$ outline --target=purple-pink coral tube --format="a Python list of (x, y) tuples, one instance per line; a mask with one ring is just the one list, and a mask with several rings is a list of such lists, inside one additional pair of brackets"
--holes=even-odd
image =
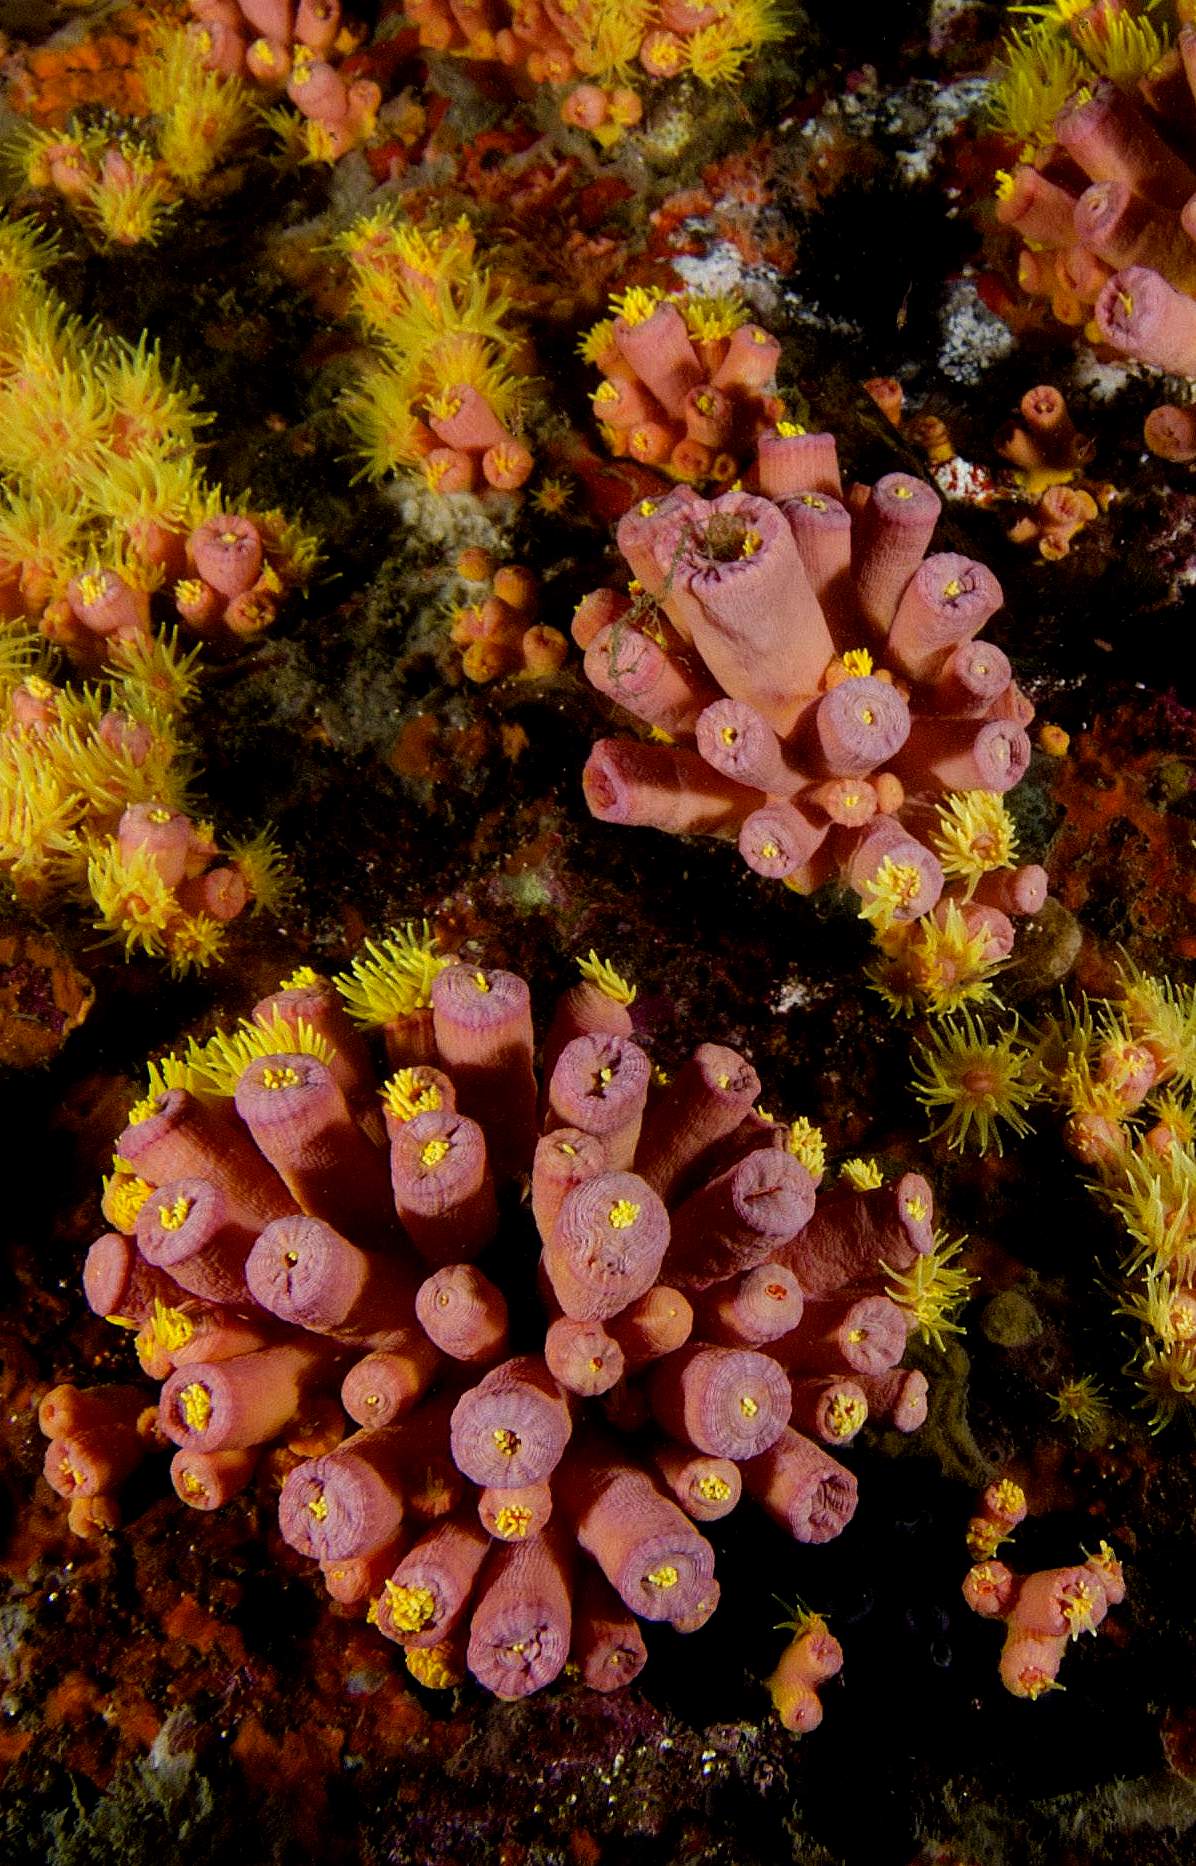
[(1012, 672), (1008, 657), (989, 641), (977, 640), (962, 644), (950, 653), (925, 696), (936, 711), (963, 717), (982, 717), (1010, 686)]
[(636, 827), (650, 827), (677, 834), (731, 835), (766, 800), (761, 790), (741, 785), (713, 770), (699, 754), (684, 747), (645, 743), (627, 738), (600, 739), (594, 744), (581, 776), (587, 808), (601, 821)]
[(693, 640), (711, 674), (726, 694), (754, 706), (782, 737), (791, 730), (805, 696), (815, 693), (834, 652), (834, 643), (805, 571), (784, 514), (768, 500), (745, 493), (727, 493), (710, 503), (700, 536), (679, 556), (674, 585), (692, 604)]
[(250, 1252), (245, 1271), (250, 1293), (263, 1308), (285, 1321), (366, 1351), (406, 1347), (417, 1333), (414, 1311), (417, 1277), (394, 1251), (363, 1252), (321, 1220), (297, 1216), (276, 1221), (262, 1232)]
[(782, 1367), (770, 1357), (754, 1350), (690, 1343), (652, 1369), (648, 1377), (648, 1396), (655, 1419), (671, 1437), (710, 1455), (740, 1460), (756, 1456), (775, 1442), (789, 1419), (792, 1404), (788, 1377)]
[(642, 1049), (630, 1039), (596, 1034), (577, 1037), (563, 1048), (550, 1077), (549, 1088), (550, 1127), (561, 1126), (590, 1134), (601, 1140), (610, 1170), (629, 1170), (638, 1142), (651, 1076), (650, 1061)]
[(855, 1475), (832, 1459), (822, 1448), (788, 1426), (769, 1450), (741, 1466), (745, 1488), (758, 1500), (773, 1520), (801, 1543), (823, 1543), (839, 1535), (853, 1516), (859, 1494)]
[(551, 1235), (565, 1197), (578, 1186), (608, 1170), (605, 1149), (596, 1137), (575, 1128), (562, 1127), (543, 1137), (538, 1143), (533, 1161), (531, 1193), (533, 1215), (541, 1240), (546, 1242)]
[(808, 1299), (821, 1300), (842, 1291), (863, 1291), (876, 1283), (882, 1262), (896, 1274), (910, 1269), (917, 1258), (934, 1249), (933, 1194), (929, 1184), (920, 1174), (907, 1173), (880, 1187), (860, 1190), (841, 1183), (822, 1193), (811, 1221), (785, 1256)]
[(797, 1377), (791, 1382), (792, 1406), (791, 1425), (800, 1432), (829, 1445), (845, 1445), (853, 1440), (868, 1418), (870, 1406), (860, 1380), (838, 1375), (826, 1377)]
[(465, 1657), (470, 1670), (482, 1685), (504, 1700), (519, 1699), (552, 1683), (565, 1666), (571, 1642), (573, 1552), (565, 1534), (552, 1522), (534, 1539), (506, 1546), (494, 1545), (480, 1578)]
[(911, 727), (909, 707), (891, 683), (868, 676), (845, 679), (821, 697), (804, 721), (799, 736), (799, 757), (805, 758), (809, 769), (821, 776), (863, 777), (894, 759), (909, 738)]
[(288, 1544), (302, 1554), (320, 1561), (355, 1558), (391, 1542), (403, 1522), (402, 1465), (395, 1429), (362, 1430), (326, 1454), (300, 1463), (286, 1476), (279, 1499), (279, 1529)]
[(500, 1178), (530, 1167), (536, 1136), (536, 1088), (532, 1063), (533, 1037), (529, 991), (525, 981), (510, 972), (457, 965), (442, 970), (433, 982), (431, 993), (436, 1049), (455, 1084), (459, 1107), (484, 1126), (494, 1173)]
[(411, 1412), (427, 1390), (441, 1365), (440, 1353), (429, 1339), (418, 1332), (408, 1346), (400, 1350), (382, 1350), (369, 1353), (351, 1367), (344, 1377), (341, 1388), (341, 1403), (350, 1418), (363, 1427), (380, 1428)]
[(421, 1284), (415, 1300), (415, 1314), (428, 1337), (440, 1350), (455, 1360), (484, 1365), (506, 1354), (508, 1314), (506, 1301), (501, 1291), (475, 1265), (462, 1262), (442, 1266)]
[(749, 1063), (732, 1049), (710, 1043), (700, 1045), (647, 1114), (637, 1158), (637, 1170), (668, 1204), (677, 1193), (687, 1172), (705, 1151), (736, 1129), (760, 1093), (759, 1077)]
[(624, 1373), (624, 1354), (618, 1344), (597, 1321), (580, 1321), (563, 1316), (552, 1322), (547, 1329), (544, 1346), (545, 1359), (550, 1372), (563, 1388), (581, 1397), (595, 1397), (613, 1388)]
[(183, 1502), (194, 1508), (209, 1511), (219, 1508), (246, 1487), (252, 1478), (257, 1465), (258, 1455), (256, 1448), (209, 1452), (189, 1448), (176, 1451), (171, 1460), (170, 1475), (175, 1492)]
[(687, 1515), (699, 1522), (719, 1520), (735, 1508), (742, 1493), (742, 1480), (736, 1463), (728, 1458), (695, 1451), (689, 1446), (665, 1442), (654, 1447), (651, 1456), (655, 1468), (670, 1494)]
[(282, 988), (259, 1001), (253, 1008), (252, 1019), (265, 1029), (270, 1029), (276, 1015), (296, 1032), (300, 1021), (307, 1023), (315, 1034), (326, 1041), (331, 1052), (328, 1066), (355, 1112), (376, 1104), (376, 1080), (368, 1045), (350, 1019), (333, 981), (317, 975), (311, 983)]
[(210, 1451), (245, 1448), (265, 1442), (277, 1436), (296, 1415), (306, 1393), (329, 1365), (327, 1348), (317, 1343), (310, 1347), (287, 1344), (264, 1349), (221, 1362), (191, 1364), (176, 1370), (167, 1379), (160, 1394), (159, 1419), (163, 1432), (183, 1449), (195, 1446)]
[(917, 570), (929, 544), (941, 509), (941, 500), (925, 482), (902, 473), (889, 474), (875, 483), (853, 529), (853, 564), (858, 603), (863, 620), (877, 633), (887, 633), (906, 587)]
[(730, 779), (779, 797), (786, 797), (808, 781), (809, 773), (800, 769), (774, 730), (753, 707), (743, 701), (721, 698), (708, 705), (696, 721), (695, 735), (699, 752), (709, 765)]
[(886, 1296), (872, 1295), (851, 1299), (807, 1303), (801, 1324), (795, 1335), (772, 1345), (779, 1357), (801, 1372), (880, 1374), (897, 1365), (906, 1349), (907, 1331), (903, 1311)]
[(645, 1472), (604, 1447), (592, 1445), (567, 1462), (556, 1488), (560, 1505), (572, 1519), (580, 1547), (593, 1558), (625, 1604), (638, 1616), (654, 1621), (673, 1620), (692, 1610), (708, 1589), (713, 1577), (713, 1550), (681, 1509), (661, 1492)]
[(692, 1193), (671, 1215), (672, 1238), (664, 1267), (668, 1280), (684, 1288), (704, 1289), (762, 1264), (796, 1238), (815, 1210), (815, 1190), (809, 1173), (792, 1154), (765, 1145)]
[(669, 1217), (662, 1201), (642, 1177), (626, 1172), (606, 1172), (576, 1187), (563, 1201), (551, 1236), (544, 1246), (542, 1264), (564, 1314), (578, 1321), (602, 1321), (617, 1314), (656, 1283), (669, 1241)]
[(984, 790), (1003, 793), (1015, 787), (1028, 769), (1031, 745), (1023, 728), (1011, 720), (998, 718), (978, 725), (975, 720), (958, 720), (924, 715), (913, 722), (904, 750), (893, 760), (894, 769), (910, 793), (920, 790)]
[(1055, 117), (1054, 138), (1093, 181), (1120, 181), (1145, 198), (1177, 212), (1196, 191), (1196, 173), (1166, 144), (1141, 110), (1111, 82), (1101, 81), (1086, 96), (1082, 92)]
[(417, 1116), (397, 1129), (391, 1141), (391, 1180), (395, 1208), (418, 1253), (432, 1266), (472, 1260), (484, 1250), (497, 1232), (498, 1216), (494, 1185), (489, 1166), (485, 1136), (479, 1122), (460, 1114), (440, 1109)]
[(617, 349), (671, 417), (681, 419), (687, 394), (705, 381), (704, 373), (689, 337), (683, 317), (675, 305), (662, 301), (647, 319), (637, 324), (630, 324), (620, 317), (615, 320), (613, 334)]
[(795, 1329), (801, 1321), (804, 1296), (794, 1272), (781, 1262), (767, 1261), (710, 1289), (695, 1299), (696, 1328), (700, 1339), (724, 1346), (761, 1346)]
[(764, 805), (746, 818), (739, 831), (738, 847), (746, 863), (753, 871), (770, 878), (787, 878), (805, 870), (816, 861), (825, 843), (829, 826), (825, 823), (818, 824), (791, 803), (779, 800)]
[(1112, 275), (1097, 298), (1094, 316), (1101, 334), (1115, 349), (1140, 361), (1179, 376), (1196, 377), (1196, 302), (1168, 284), (1159, 274), (1142, 267), (1132, 267)]
[(200, 1178), (184, 1178), (164, 1183), (145, 1200), (136, 1222), (137, 1246), (148, 1263), (167, 1273), (191, 1293), (217, 1303), (245, 1303), (247, 1292), (245, 1265), (256, 1232), (235, 1217), (235, 1208), (219, 1188)]
[(980, 904), (995, 907), (1005, 914), (1035, 915), (1044, 904), (1049, 890), (1049, 877), (1046, 870), (1037, 864), (1027, 864), (1015, 870), (996, 871), (980, 878), (972, 898)]
[(508, 1542), (527, 1539), (541, 1532), (552, 1515), (552, 1493), (547, 1483), (514, 1487), (485, 1487), (477, 1495), (478, 1518), (488, 1534), (496, 1540)]
[(678, 486), (662, 499), (646, 499), (629, 509), (619, 521), (616, 531), (616, 543), (635, 577), (650, 595), (659, 597), (670, 577), (672, 564), (682, 541), (688, 537), (691, 527), (691, 513), (695, 508), (705, 511), (705, 502), (688, 486)]
[[(876, 816), (856, 837), (854, 845), (844, 864), (845, 876), (850, 886), (863, 896), (887, 861), (910, 874), (910, 889), (893, 909), (893, 919), (900, 923), (910, 922), (928, 912), (937, 904), (944, 886), (943, 871), (934, 853), (911, 835), (892, 816)], [(848, 848), (847, 838), (850, 832), (841, 832)]]
[(916, 569), (898, 604), (885, 647), (885, 663), (911, 680), (924, 681), (934, 676), (946, 651), (977, 635), (1003, 602), (1003, 593), (997, 579), (986, 566), (956, 553), (939, 553), (926, 558)]
[(577, 1038), (588, 1035), (630, 1038), (633, 1034), (633, 1022), (628, 1005), (613, 998), (590, 978), (581, 978), (558, 998), (551, 1023), (544, 1039), (542, 1055), (542, 1074), (545, 1080), (550, 1079), (565, 1045)]
[(153, 1313), (156, 1302), (170, 1309), (178, 1306), (188, 1293), (172, 1278), (150, 1266), (128, 1238), (117, 1232), (108, 1232), (97, 1238), (88, 1250), (83, 1271), (84, 1293), (89, 1306), (95, 1314), (143, 1324)]
[(928, 1381), (922, 1370), (898, 1367), (883, 1374), (873, 1376), (857, 1375), (857, 1382), (866, 1399), (870, 1416), (877, 1420), (889, 1423), (902, 1433), (912, 1433), (924, 1425), (928, 1411)]
[(368, 1141), (352, 1117), (342, 1091), (329, 1068), (312, 1055), (295, 1052), (253, 1059), (242, 1074), (235, 1092), (235, 1106), (261, 1152), (276, 1169), (303, 1212), (356, 1234), (375, 1235), (392, 1221), (384, 1154)]
[(703, 671), (627, 621), (603, 628), (585, 650), (585, 673), (592, 686), (637, 718), (675, 737), (690, 734), (702, 709), (717, 697), (717, 690)]
[(607, 1693), (623, 1688), (639, 1674), (647, 1660), (647, 1650), (635, 1616), (623, 1604), (606, 1578), (587, 1562), (577, 1582), (575, 1601), (571, 1658), (588, 1688)]
[(455, 1464), (471, 1481), (482, 1486), (510, 1487), (541, 1482), (549, 1477), (559, 1462), (571, 1433), (570, 1409), (561, 1390), (540, 1357), (522, 1356), (500, 1364), (458, 1399), (451, 1418), (451, 1447)]
[(180, 1088), (158, 1097), (148, 1117), (129, 1123), (118, 1138), (117, 1151), (134, 1171), (154, 1185), (183, 1178), (201, 1177), (225, 1193), (234, 1212), (245, 1222), (267, 1223), (294, 1209), (294, 1199), (238, 1121), (222, 1105), (212, 1106)]
[(765, 429), (758, 438), (757, 451), (760, 490), (768, 498), (782, 500), (808, 491), (841, 499), (842, 489), (835, 437), (827, 432), (783, 435), (772, 429)]
[(804, 490), (780, 502), (810, 584), (837, 647), (848, 648), (859, 636), (860, 628), (851, 576), (852, 521), (848, 510), (839, 499), (820, 492)]
[(1081, 244), (1115, 270), (1140, 264), (1158, 272), (1178, 289), (1186, 289), (1196, 281), (1196, 254), (1182, 227), (1170, 214), (1142, 198), (1121, 181), (1094, 182), (1081, 196), (1074, 209), (1075, 232)]
[(483, 1564), (492, 1547), (491, 1539), (472, 1511), (463, 1510), (440, 1523), (420, 1539), (400, 1561), (377, 1603), (376, 1620), (381, 1632), (404, 1646), (416, 1648), (437, 1645), (450, 1636), (462, 1619)]

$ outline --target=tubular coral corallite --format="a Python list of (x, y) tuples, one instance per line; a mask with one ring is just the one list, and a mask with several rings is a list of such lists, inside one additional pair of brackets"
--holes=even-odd
[(999, 176), (997, 219), (1023, 239), (1018, 278), (1024, 290), (1049, 300), (1055, 317), (1132, 358), (1176, 375), (1196, 376), (1196, 171), (1189, 162), (1196, 89), (1196, 29), (1186, 22), (1169, 48), (1165, 24), (1157, 33), (1148, 14), (1113, 7), (1066, 10), (1011, 38), (1005, 48), (1005, 69), (993, 94), (996, 125), (1021, 142), (1017, 166)]
[[(601, 589), (584, 599), (572, 623), (591, 683), (649, 731), (648, 739), (606, 738), (594, 746), (582, 779), (589, 808), (602, 821), (735, 839), (749, 867), (806, 894), (835, 874), (858, 893), (891, 964), (885, 987), (897, 1000), (916, 983), (945, 1010), (1013, 946), (1012, 913), (1036, 912), (1046, 893), (1041, 869), (1013, 869), (1013, 837), (999, 800), (1024, 774), (1031, 750), (1025, 729), (1034, 710), (1013, 681), (1007, 657), (978, 633), (1004, 600), (991, 571), (958, 553), (927, 553), (940, 502), (926, 483), (899, 472), (843, 495), (833, 436), (774, 429), (760, 437), (754, 492), (732, 491), (707, 501), (685, 486), (631, 508), (618, 525), (617, 542), (635, 581), (630, 593)], [(909, 942), (918, 921), (925, 949)]]
[[(593, 955), (559, 1005), (544, 1047), (546, 1079), (537, 1087), (528, 986), (514, 974), (443, 959), (411, 928), (385, 942), (338, 988), (305, 969), (259, 1005), (241, 1031), (163, 1061), (121, 1136), (102, 1205), (111, 1228), (88, 1252), (84, 1289), (94, 1310), (135, 1329), (143, 1369), (162, 1381), (157, 1426), (175, 1448), (171, 1478), (185, 1502), (214, 1509), (251, 1481), (267, 1447), (286, 1447), (278, 1512), (283, 1538), (318, 1563), (336, 1600), (366, 1604), (380, 1630), (407, 1650), (416, 1677), (460, 1678), (464, 1667), (498, 1696), (516, 1698), (553, 1681), (571, 1653), (588, 1684), (605, 1691), (630, 1681), (645, 1660), (639, 1618), (695, 1631), (718, 1603), (713, 1548), (702, 1528), (750, 1497), (799, 1542), (824, 1543), (844, 1530), (856, 1506), (856, 1478), (837, 1458), (872, 1410), (908, 1432), (925, 1417), (925, 1378), (899, 1367), (915, 1317), (884, 1294), (885, 1277), (908, 1275), (933, 1245), (931, 1189), (916, 1175), (856, 1174), (818, 1197), (819, 1139), (806, 1123), (777, 1124), (753, 1109), (760, 1083), (745, 1057), (707, 1042), (662, 1086), (632, 1032), (632, 989)], [(82, 1527), (112, 1520), (123, 1464), (116, 1456), (91, 1486), (100, 1500)], [(380, 1102), (369, 1047), (354, 1021), (384, 1032), (393, 1075)], [(539, 1273), (518, 1243), (517, 1189), (530, 1180)]]

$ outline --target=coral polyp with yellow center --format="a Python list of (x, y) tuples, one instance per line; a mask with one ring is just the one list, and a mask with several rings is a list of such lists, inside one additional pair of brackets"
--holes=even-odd
[(355, 957), (348, 971), (337, 975), (335, 982), (351, 1017), (365, 1028), (376, 1028), (429, 1007), (432, 982), (453, 959), (438, 952), (436, 939), (427, 921), (406, 923), (377, 941), (364, 941), (364, 955)]
[(968, 899), (982, 875), (1015, 866), (1018, 859), (1015, 827), (1001, 797), (989, 791), (970, 791), (950, 794), (938, 809), (939, 827), (929, 838), (946, 876), (966, 882)]
[(913, 1092), (929, 1113), (941, 1116), (929, 1131), (932, 1136), (944, 1133), (952, 1150), (962, 1150), (972, 1137), (982, 1153), (991, 1145), (1003, 1152), (1002, 1125), (1019, 1137), (1031, 1131), (1023, 1113), (1037, 1097), (1038, 1089), (1031, 1068), (1032, 1050), (1020, 1039), (1017, 1019), (1004, 1031), (987, 1032), (965, 1009), (957, 1022), (948, 1020), (931, 1039), (918, 1045)]
[(885, 1294), (904, 1311), (925, 1340), (944, 1352), (946, 1345), (944, 1335), (964, 1333), (963, 1327), (956, 1318), (977, 1279), (954, 1261), (962, 1250), (964, 1239), (952, 1241), (936, 1234), (934, 1249), (917, 1257), (909, 1271), (898, 1273), (882, 1263), (881, 1267), (891, 1280), (885, 1287)]

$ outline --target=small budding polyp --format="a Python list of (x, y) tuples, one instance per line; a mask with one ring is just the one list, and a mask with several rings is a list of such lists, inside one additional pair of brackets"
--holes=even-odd
[(1007, 657), (979, 633), (1003, 603), (1001, 587), (987, 567), (955, 552), (927, 555), (941, 503), (926, 483), (901, 473), (843, 492), (833, 436), (778, 429), (761, 436), (752, 492), (733, 491), (707, 501), (686, 485), (631, 508), (618, 525), (617, 542), (634, 580), (629, 591), (596, 590), (580, 604), (573, 626), (591, 683), (651, 735), (601, 739), (584, 767), (583, 786), (591, 812), (602, 821), (735, 839), (749, 868), (808, 893), (836, 874), (867, 900), (878, 885), (889, 897), (890, 921), (909, 922), (933, 910), (944, 892), (944, 869), (924, 838), (937, 801), (950, 792), (1007, 793), (1027, 771), (1032, 706), (1013, 681)]
[[(748, 1060), (722, 1045), (703, 1043), (665, 1086), (632, 1034), (631, 989), (600, 963), (560, 1001), (546, 1041), (547, 1082), (537, 1086), (528, 986), (512, 973), (440, 961), (423, 1005), (385, 1023), (386, 1051), (402, 1064), (380, 1102), (371, 1055), (330, 982), (309, 973), (255, 1007), (260, 1053), (220, 1077), (191, 1078), (136, 1105), (103, 1204), (112, 1227), (89, 1251), (83, 1287), (94, 1310), (135, 1329), (143, 1370), (163, 1382), (155, 1416), (140, 1388), (60, 1389), (43, 1410), (47, 1476), (82, 1534), (117, 1521), (116, 1489), (156, 1437), (174, 1445), (171, 1479), (185, 1504), (212, 1510), (252, 1484), (276, 1495), (282, 1537), (319, 1567), (335, 1600), (361, 1606), (425, 1681), (458, 1682), (466, 1669), (499, 1697), (518, 1697), (552, 1682), (571, 1655), (587, 1683), (604, 1692), (631, 1681), (646, 1657), (637, 1617), (696, 1631), (717, 1606), (714, 1551), (702, 1528), (752, 1498), (800, 1543), (838, 1536), (856, 1508), (856, 1477), (838, 1458), (870, 1413), (911, 1431), (925, 1418), (925, 1379), (899, 1367), (913, 1321), (884, 1288), (933, 1249), (930, 1188), (916, 1175), (864, 1187), (841, 1181), (820, 1199), (821, 1139), (806, 1123), (777, 1124), (753, 1109), (761, 1085)], [(529, 1179), (540, 1262), (519, 1251), (509, 1195)]]

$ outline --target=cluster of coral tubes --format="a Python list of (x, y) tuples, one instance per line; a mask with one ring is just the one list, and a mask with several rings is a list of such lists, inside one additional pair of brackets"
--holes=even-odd
[(1007, 656), (979, 633), (1004, 600), (997, 580), (984, 565), (957, 553), (927, 554), (941, 504), (926, 482), (900, 472), (843, 493), (833, 436), (776, 428), (760, 436), (754, 491), (731, 491), (707, 501), (686, 485), (633, 507), (618, 524), (617, 541), (634, 579), (629, 592), (602, 588), (584, 599), (572, 623), (591, 683), (650, 730), (647, 739), (603, 738), (590, 754), (583, 780), (590, 811), (607, 822), (734, 838), (751, 869), (808, 893), (836, 874), (857, 892), (881, 933), (934, 913), (961, 915), (960, 936), (977, 939), (990, 957), (1004, 957), (1014, 944), (1011, 915), (1037, 912), (1046, 897), (1046, 875), (1037, 866), (981, 875), (955, 900), (934, 843), (942, 798), (970, 795), (974, 813), (1015, 786), (1029, 765), (1031, 705), (1013, 681)]
[[(1179, 376), (1196, 376), (1196, 30), (1187, 23), (1169, 48), (1145, 15), (1120, 6), (1076, 8), (1072, 45), (1044, 24), (1006, 46), (1006, 69), (996, 94), (996, 120), (1011, 133), (1027, 139), (1018, 165), (1000, 176), (996, 218), (1024, 241), (1018, 266), (1022, 289), (1048, 299), (1055, 316), (1127, 356)], [(1166, 457), (1191, 458), (1196, 451), (1196, 428), (1189, 410), (1167, 406), (1153, 416), (1153, 443)]]
[(1009, 1538), (1028, 1513), (1025, 1493), (1013, 1480), (1003, 1479), (988, 1486), (968, 1530), (969, 1550), (979, 1558), (964, 1580), (963, 1595), (971, 1610), (1005, 1625), (1005, 1641), (1000, 1661), (1000, 1678), (1011, 1695), (1035, 1700), (1046, 1690), (1058, 1688), (1058, 1673), (1069, 1644), (1086, 1632), (1095, 1634), (1110, 1610), (1125, 1600), (1126, 1588), (1121, 1565), (1107, 1542), (1080, 1564), (1019, 1575), (994, 1557), (996, 1549)]
[[(728, 1514), (746, 1493), (799, 1542), (824, 1543), (842, 1532), (856, 1507), (856, 1478), (838, 1457), (871, 1414), (912, 1432), (926, 1417), (926, 1377), (901, 1366), (914, 1316), (894, 1296), (934, 1254), (931, 1189), (922, 1177), (856, 1169), (822, 1192), (822, 1137), (805, 1122), (776, 1123), (755, 1107), (760, 1081), (743, 1055), (707, 1042), (667, 1081), (632, 1035), (631, 991), (596, 961), (556, 1007), (537, 1085), (528, 986), (515, 974), (445, 960), (392, 941), (338, 986), (306, 970), (257, 1006), (237, 1037), (219, 1037), (159, 1066), (121, 1136), (103, 1207), (112, 1227), (88, 1252), (84, 1288), (93, 1310), (135, 1330), (143, 1368), (163, 1384), (154, 1416), (122, 1388), (55, 1397), (44, 1470), (82, 1532), (115, 1520), (113, 1492), (142, 1446), (156, 1436), (173, 1444), (172, 1481), (185, 1503), (214, 1509), (250, 1483), (277, 1484), (280, 1531), (292, 1548), (317, 1561), (335, 1599), (361, 1603), (425, 1682), (472, 1674), (500, 1697), (517, 1698), (555, 1679), (571, 1654), (588, 1684), (605, 1691), (630, 1681), (646, 1659), (639, 1619), (693, 1631), (711, 1616), (720, 1593), (704, 1525)], [(393, 1074), (379, 1094), (362, 1012), (383, 1030)], [(419, 991), (382, 1002), (393, 957), (423, 970)], [(529, 1185), (538, 1252), (512, 1196)]]

